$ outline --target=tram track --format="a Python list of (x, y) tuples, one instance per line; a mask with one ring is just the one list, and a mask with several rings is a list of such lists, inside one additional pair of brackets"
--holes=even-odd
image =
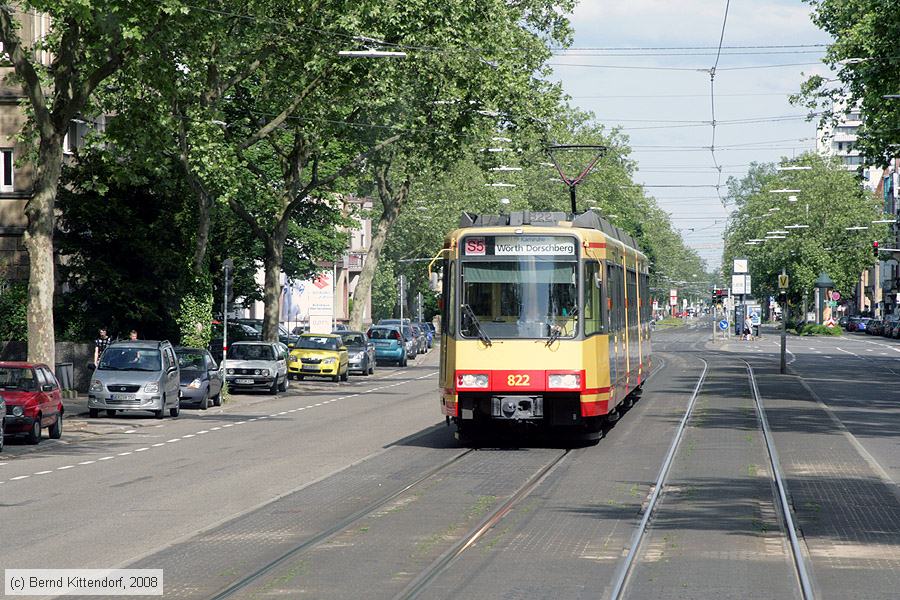
[[(745, 360), (739, 359), (746, 371), (757, 423), (761, 433), (769, 463), (774, 491), (773, 503), (781, 520), (781, 527), (787, 537), (787, 544), (799, 594), (802, 600), (815, 600), (814, 587), (806, 557), (796, 526), (778, 456), (752, 365)], [(633, 534), (625, 556), (616, 573), (609, 598), (613, 600), (619, 600), (626, 597), (631, 579), (638, 564), (647, 538), (653, 526), (653, 520), (660, 502), (665, 497), (672, 465), (677, 455), (694, 412), (695, 404), (706, 380), (710, 361), (698, 357), (704, 366), (659, 472), (638, 525)]]

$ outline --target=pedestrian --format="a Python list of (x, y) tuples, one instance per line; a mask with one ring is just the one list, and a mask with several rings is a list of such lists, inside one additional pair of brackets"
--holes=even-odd
[(747, 320), (745, 320), (743, 325), (744, 329), (743, 334), (744, 332), (744, 338), (748, 341), (752, 339), (752, 330), (750, 322)]
[(132, 329), (129, 333), (129, 339), (130, 341), (134, 341), (138, 340), (138, 334), (136, 330), (137, 329)]
[(99, 336), (94, 342), (95, 346), (94, 353), (94, 359), (93, 361), (95, 365), (99, 362), (99, 359), (112, 340), (108, 336), (107, 330), (104, 326), (99, 329)]

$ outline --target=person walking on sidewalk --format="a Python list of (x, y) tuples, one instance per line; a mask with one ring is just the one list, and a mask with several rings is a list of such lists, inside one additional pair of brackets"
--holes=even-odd
[(111, 342), (111, 338), (108, 337), (107, 330), (105, 327), (99, 328), (99, 336), (94, 342), (95, 347), (94, 350), (94, 365), (98, 364), (100, 357)]
[(752, 340), (752, 329), (751, 324), (748, 320), (744, 320), (743, 328), (744, 327), (743, 333), (745, 340)]

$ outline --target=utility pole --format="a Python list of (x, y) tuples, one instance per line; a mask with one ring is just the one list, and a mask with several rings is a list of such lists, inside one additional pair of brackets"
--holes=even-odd
[(223, 329), (222, 352), (222, 365), (224, 371), (227, 363), (228, 316), (228, 298), (231, 287), (233, 283), (233, 272), (234, 264), (232, 259), (228, 258), (223, 261), (224, 280), (223, 291)]
[(789, 308), (787, 300), (787, 292), (789, 285), (789, 278), (784, 267), (779, 278), (779, 286), (782, 305), (782, 321), (781, 334), (780, 357), (780, 374), (786, 374), (786, 329), (789, 318)]
[(405, 294), (405, 278), (402, 273), (399, 278), (399, 284), (400, 288), (399, 292), (400, 304), (400, 320), (401, 330), (402, 330), (404, 314)]

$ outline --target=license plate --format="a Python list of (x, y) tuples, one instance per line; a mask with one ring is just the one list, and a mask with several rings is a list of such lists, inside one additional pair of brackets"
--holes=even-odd
[(255, 383), (253, 379), (239, 378), (235, 380), (236, 384), (243, 384), (247, 385)]
[(130, 401), (135, 400), (135, 394), (117, 393), (112, 393), (112, 400), (126, 401)]
[(303, 365), (302, 368), (304, 370), (317, 371), (319, 370), (319, 366), (315, 365)]

